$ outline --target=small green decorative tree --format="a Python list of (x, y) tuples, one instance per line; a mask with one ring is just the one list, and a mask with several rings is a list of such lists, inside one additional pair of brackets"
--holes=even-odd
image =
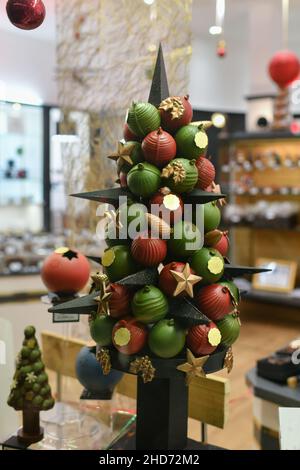
[(29, 444), (40, 441), (43, 437), (43, 430), (40, 426), (40, 422), (39, 415), (40, 411), (52, 409), (55, 403), (51, 393), (51, 389), (48, 382), (48, 376), (45, 371), (45, 367), (42, 361), (41, 353), (38, 342), (35, 336), (36, 331), (33, 326), (27, 326), (24, 331), (25, 339), (24, 337), (23, 346), (17, 358), (16, 368), (7, 404), (16, 410), (23, 412), (23, 426), (18, 432), (18, 439), (24, 443)]

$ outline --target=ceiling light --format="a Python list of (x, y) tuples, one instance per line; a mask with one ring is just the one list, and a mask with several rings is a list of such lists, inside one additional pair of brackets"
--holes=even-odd
[(222, 34), (222, 27), (220, 26), (214, 25), (209, 28), (209, 33), (212, 35), (218, 35)]
[(144, 3), (148, 5), (152, 5), (155, 1), (156, 0), (144, 0)]
[(21, 104), (16, 102), (16, 103), (13, 104), (12, 107), (15, 112), (20, 112), (22, 108), (22, 105)]
[(225, 118), (224, 114), (218, 113), (214, 113), (211, 117), (211, 122), (212, 120), (213, 124), (216, 128), (220, 128), (220, 129), (225, 127), (226, 123), (226, 116)]

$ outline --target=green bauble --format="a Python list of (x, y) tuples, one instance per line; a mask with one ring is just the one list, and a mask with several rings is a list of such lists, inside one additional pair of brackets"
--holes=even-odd
[(108, 249), (106, 249), (102, 258), (102, 264), (105, 270), (105, 272), (109, 278), (110, 282), (116, 282), (128, 276), (137, 272), (141, 268), (134, 260), (131, 255), (130, 247), (121, 245), (118, 245)]
[(184, 258), (192, 255), (199, 249), (201, 242), (201, 235), (199, 229), (195, 225), (190, 222), (184, 221), (180, 221), (175, 225), (170, 238), (168, 242), (168, 250), (174, 257), (174, 259), (180, 258)]
[(196, 159), (201, 156), (205, 154), (208, 146), (208, 138), (206, 133), (202, 126), (198, 127), (190, 124), (191, 125), (184, 126), (178, 131), (175, 137), (176, 142), (177, 146), (177, 154), (184, 157), (188, 159)]
[(23, 348), (22, 346), (21, 353), (22, 358), (29, 358), (31, 353), (31, 349), (25, 346)]
[(133, 167), (128, 174), (127, 178), (127, 182), (129, 190), (134, 194), (143, 198), (147, 198), (154, 194), (159, 188), (161, 184), (161, 177), (160, 170), (152, 164), (146, 163), (140, 163)]
[(37, 382), (38, 384), (42, 384), (48, 381), (48, 375), (44, 372), (37, 377)]
[(221, 284), (223, 286), (228, 288), (231, 294), (233, 299), (234, 299), (236, 304), (239, 304), (240, 300), (240, 292), (238, 287), (234, 282), (230, 281), (222, 281), (218, 283)]
[(190, 192), (195, 186), (198, 180), (198, 171), (194, 160), (191, 161), (187, 159), (183, 158), (176, 158), (171, 161), (162, 171), (162, 176), (164, 179), (164, 185), (171, 189), (174, 193), (181, 193)]
[(35, 406), (40, 407), (43, 402), (43, 398), (39, 395), (35, 397), (34, 397), (32, 401), (32, 404)]
[(206, 248), (204, 247), (193, 255), (191, 262), (191, 266), (198, 275), (202, 277), (202, 284), (209, 284), (217, 282), (223, 275), (224, 271), (224, 260), (220, 253), (216, 250), (211, 248)]
[(105, 231), (105, 241), (108, 247), (111, 247), (119, 245), (128, 245), (131, 241), (128, 236), (127, 230), (126, 230), (125, 226), (120, 229), (117, 227), (114, 221), (110, 221), (106, 226)]
[(30, 338), (34, 337), (36, 330), (34, 326), (30, 326), (26, 327), (24, 331), (25, 337), (26, 339), (30, 339)]
[(240, 322), (239, 318), (237, 314), (229, 314), (224, 317), (221, 321), (217, 322), (217, 325), (221, 333), (222, 338), (221, 342), (227, 346), (231, 346), (238, 338), (240, 333)]
[(136, 102), (138, 103), (133, 103), (131, 107), (128, 111), (127, 122), (129, 128), (137, 137), (143, 138), (151, 132), (156, 130), (160, 127), (161, 121), (160, 113), (156, 107), (149, 103), (141, 102)]
[[(127, 229), (130, 233), (130, 230), (138, 231), (142, 232), (146, 230), (148, 226), (148, 223), (146, 218), (147, 208), (144, 204), (134, 202), (130, 200), (126, 203), (121, 205), (116, 213), (117, 217), (121, 225), (125, 227), (127, 226)], [(132, 232), (131, 234), (135, 236)]]
[(186, 332), (176, 323), (174, 319), (166, 319), (162, 320), (152, 327), (149, 334), (149, 346), (152, 352), (158, 356), (166, 359), (174, 357), (178, 355), (182, 350), (185, 344)]
[(150, 285), (138, 291), (134, 296), (132, 303), (132, 312), (135, 318), (142, 323), (147, 324), (155, 323), (163, 319), (167, 315), (169, 308), (168, 302), (166, 297), (161, 290), (154, 286)]
[(32, 349), (30, 356), (30, 360), (33, 362), (39, 359), (40, 359), (41, 355), (41, 353), (39, 349), (38, 348), (33, 350)]
[(91, 320), (89, 324), (91, 336), (96, 343), (102, 347), (109, 346), (112, 342), (112, 331), (115, 324), (115, 320), (111, 317), (106, 315), (100, 315), (102, 316), (97, 316)]
[(205, 233), (207, 233), (216, 229), (217, 229), (221, 221), (221, 213), (219, 208), (218, 207), (216, 202), (214, 201), (215, 202), (211, 202), (204, 204), (204, 229)]
[[(123, 158), (119, 158), (118, 160), (117, 167), (118, 175), (121, 171), (122, 172), (126, 174), (132, 169), (132, 167), (144, 161), (144, 158), (141, 145), (139, 142), (129, 141), (124, 144), (124, 148), (127, 148), (131, 150), (128, 152), (131, 162), (127, 161)], [(125, 151), (124, 149), (124, 153), (126, 153)]]
[(34, 372), (35, 373), (37, 374), (44, 370), (44, 365), (41, 361), (37, 361), (39, 362), (34, 363), (32, 367)]

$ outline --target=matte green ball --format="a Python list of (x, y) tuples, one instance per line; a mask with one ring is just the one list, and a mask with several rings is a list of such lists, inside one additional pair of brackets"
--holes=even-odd
[(230, 281), (223, 281), (219, 282), (221, 285), (227, 287), (229, 290), (237, 305), (240, 301), (240, 292), (238, 287), (234, 282)]
[(216, 202), (214, 201), (215, 202), (211, 202), (204, 204), (204, 229), (205, 233), (207, 233), (216, 229), (217, 229), (221, 221), (221, 213), (219, 208), (218, 207)]
[(177, 154), (184, 157), (188, 159), (196, 159), (205, 153), (207, 149), (208, 145), (208, 140), (207, 135), (205, 131), (201, 126), (199, 127), (190, 124), (179, 129), (175, 136), (177, 147)]
[(187, 159), (183, 158), (175, 158), (167, 165), (166, 169), (179, 164), (182, 168), (182, 170), (186, 173), (182, 181), (176, 181), (176, 175), (172, 175), (168, 177), (163, 179), (164, 183), (164, 186), (166, 186), (176, 193), (183, 193), (190, 192), (195, 186), (198, 180), (198, 171), (194, 160), (191, 161)]
[(54, 399), (51, 398), (51, 399), (44, 400), (43, 404), (42, 402), (42, 408), (43, 410), (47, 410), (51, 409), (54, 405)]
[(40, 359), (41, 355), (41, 353), (39, 349), (36, 349), (32, 350), (30, 355), (30, 359), (32, 362), (37, 360)]
[(33, 337), (35, 335), (36, 331), (35, 327), (33, 326), (29, 326), (25, 328), (24, 332), (25, 338), (29, 339)]
[(37, 377), (37, 382), (38, 384), (42, 384), (46, 382), (47, 382), (48, 378), (48, 375), (44, 372)]
[[(110, 282), (116, 282), (130, 275), (135, 273), (140, 270), (140, 267), (133, 258), (131, 254), (130, 247), (126, 246), (119, 245), (108, 249), (109, 250), (105, 250), (104, 256), (102, 258), (102, 263), (104, 267), (105, 272), (109, 278)], [(104, 264), (104, 260), (108, 252), (109, 252), (111, 259), (112, 259), (111, 264), (108, 265)]]
[(45, 385), (42, 389), (41, 387), (40, 394), (40, 395), (45, 396), (51, 392), (50, 386), (49, 385)]
[(217, 322), (217, 325), (221, 333), (222, 338), (221, 342), (227, 346), (231, 346), (238, 338), (240, 333), (240, 322), (238, 316), (235, 314), (229, 314), (224, 317), (221, 321)]
[(139, 321), (145, 324), (149, 324), (157, 322), (162, 319), (167, 315), (169, 308), (168, 302), (166, 297), (161, 290), (154, 286), (149, 285), (138, 291), (134, 296), (132, 303), (132, 312), (134, 317)]
[(33, 383), (32, 383), (25, 381), (24, 386), (24, 387), (26, 391), (33, 390)]
[(174, 227), (170, 238), (168, 242), (168, 249), (169, 253), (173, 255), (175, 259), (180, 258), (184, 258), (192, 255), (198, 250), (201, 245), (201, 235), (199, 229), (195, 225), (190, 222), (186, 221), (179, 221)]
[(33, 370), (35, 373), (39, 373), (44, 370), (44, 364), (40, 361), (38, 362), (37, 362), (32, 366)]
[(176, 323), (174, 319), (166, 319), (162, 320), (152, 327), (149, 334), (149, 339), (148, 341), (149, 347), (153, 353), (162, 358), (168, 359), (177, 356), (182, 350), (184, 348), (186, 336), (186, 332)]
[(102, 347), (110, 345), (112, 342), (112, 331), (115, 323), (114, 319), (110, 317), (105, 315), (101, 315), (92, 320), (89, 325), (90, 327), (90, 332), (91, 336), (96, 343)]
[(31, 349), (25, 346), (21, 349), (21, 354), (22, 358), (29, 358), (31, 353)]
[(143, 204), (134, 202), (129, 200), (128, 203), (122, 204), (117, 211), (116, 214), (119, 219), (121, 224), (125, 226), (126, 224), (128, 229), (131, 227), (140, 231), (144, 231), (147, 229), (148, 225), (146, 218), (147, 211), (147, 207)]
[(37, 396), (33, 399), (32, 404), (35, 406), (40, 407), (43, 402), (43, 397), (42, 397), (39, 395)]
[(127, 122), (129, 128), (137, 137), (144, 138), (148, 134), (153, 131), (157, 130), (160, 126), (161, 122), (160, 112), (156, 107), (149, 103), (143, 102), (136, 102), (138, 103), (133, 103), (131, 107), (128, 111)]
[(34, 383), (32, 389), (34, 393), (38, 393), (40, 391), (41, 387), (41, 385), (37, 383)]
[[(201, 284), (209, 284), (217, 282), (223, 276), (224, 270), (224, 260), (221, 254), (217, 250), (210, 248), (203, 247), (202, 249), (197, 251), (193, 256), (191, 260), (191, 266), (198, 275), (202, 277)], [(214, 261), (218, 269), (214, 269)]]
[(130, 157), (132, 161), (132, 164), (128, 163), (122, 159), (118, 159), (117, 169), (118, 173), (118, 175), (121, 171), (126, 174), (130, 171), (132, 167), (144, 161), (144, 158), (141, 145), (139, 142), (130, 141), (126, 142), (125, 147), (130, 146), (134, 146), (130, 154)]
[(127, 184), (130, 191), (137, 196), (147, 198), (154, 194), (159, 188), (161, 184), (161, 173), (159, 169), (153, 165), (149, 163), (140, 163), (133, 167), (128, 174), (127, 179)]
[(23, 376), (25, 376), (29, 373), (33, 371), (33, 370), (32, 366), (28, 366), (30, 365), (21, 367), (20, 372)]

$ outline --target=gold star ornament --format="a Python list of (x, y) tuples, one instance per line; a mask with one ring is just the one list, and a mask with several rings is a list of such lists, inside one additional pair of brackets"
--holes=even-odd
[(94, 286), (93, 290), (96, 291), (100, 291), (100, 295), (94, 298), (94, 300), (98, 303), (98, 307), (97, 314), (102, 315), (110, 315), (109, 301), (112, 294), (112, 293), (106, 291), (108, 281), (108, 277), (104, 274), (97, 273), (91, 276), (94, 284)]
[(186, 379), (187, 385), (190, 385), (191, 381), (196, 377), (206, 377), (206, 375), (203, 369), (203, 367), (207, 361), (209, 357), (208, 355), (203, 357), (195, 358), (195, 357), (192, 352), (188, 349), (187, 350), (187, 362), (177, 367), (177, 370), (186, 373)]
[[(212, 185), (212, 191), (214, 194), (218, 194), (222, 193), (221, 187), (220, 185), (213, 182)], [(223, 199), (219, 199), (218, 202), (219, 203), (221, 207), (227, 204), (225, 198), (221, 198)]]
[(107, 157), (108, 158), (114, 161), (115, 161), (121, 166), (125, 164), (133, 165), (133, 161), (131, 157), (132, 152), (135, 146), (135, 144), (130, 144), (124, 143), (120, 141), (119, 143), (118, 141), (118, 147), (116, 152), (112, 154)]
[(173, 294), (174, 297), (178, 296), (181, 293), (185, 292), (192, 298), (194, 297), (193, 286), (202, 280), (202, 277), (193, 274), (192, 275), (190, 266), (187, 262), (186, 264), (182, 272), (182, 273), (172, 270), (169, 271), (177, 283), (177, 286)]

